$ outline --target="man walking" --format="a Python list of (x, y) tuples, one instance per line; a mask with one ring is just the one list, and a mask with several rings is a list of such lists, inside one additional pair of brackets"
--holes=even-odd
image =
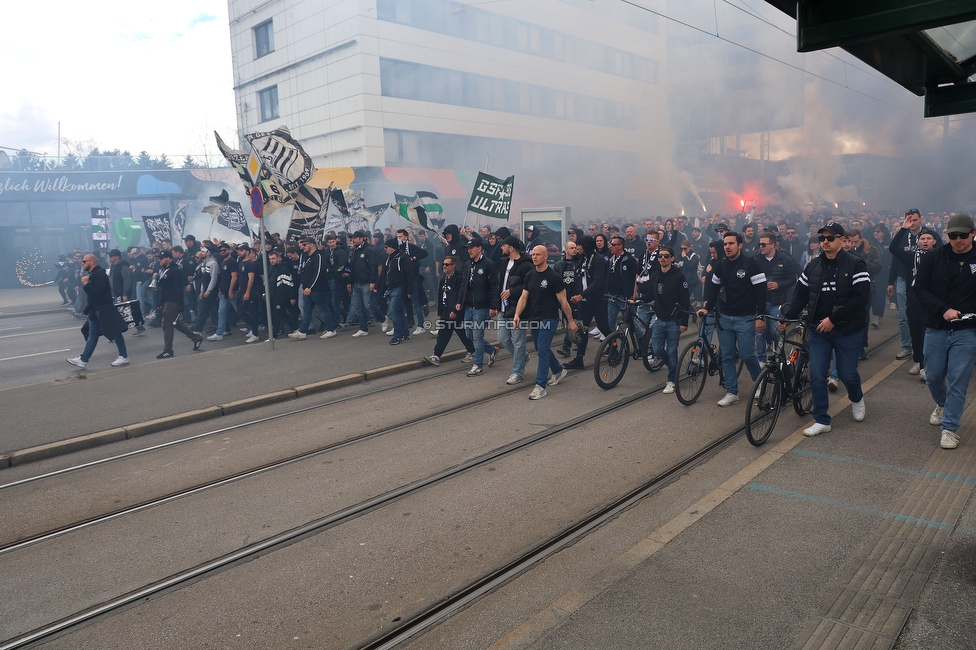
[[(547, 265), (548, 252), (545, 246), (539, 245), (533, 248), (531, 255), (534, 268), (527, 273), (523, 283), (524, 289), (517, 305), (513, 321), (515, 327), (519, 327), (522, 315), (528, 308), (533, 330), (533, 342), (538, 355), (538, 364), (535, 385), (528, 398), (532, 400), (543, 399), (547, 394), (546, 386), (556, 386), (568, 373), (561, 365), (551, 349), (551, 344), (559, 322), (559, 309), (565, 315), (570, 331), (579, 332), (566, 296), (566, 292), (561, 275)], [(551, 371), (553, 377), (547, 378)]]
[(976, 251), (973, 247), (975, 224), (971, 216), (961, 213), (950, 217), (947, 230), (950, 245), (938, 247), (921, 258), (915, 279), (914, 291), (923, 308), (923, 316), (926, 327), (924, 338), (924, 359), (927, 385), (936, 405), (929, 419), (930, 425), (941, 426), (940, 446), (944, 449), (955, 449), (959, 442), (958, 432), (973, 368), (976, 363), (976, 319), (961, 319), (965, 315), (976, 313)]
[(159, 253), (160, 268), (156, 278), (160, 298), (162, 314), (162, 324), (164, 339), (164, 351), (155, 358), (162, 359), (174, 357), (173, 346), (174, 329), (178, 330), (193, 341), (194, 352), (199, 350), (203, 340), (202, 336), (194, 333), (182, 320), (184, 285), (184, 280), (179, 268), (173, 262), (172, 251), (164, 250)]
[(105, 270), (98, 266), (96, 257), (90, 253), (82, 258), (82, 269), (86, 275), (82, 275), (81, 282), (84, 291), (87, 296), (87, 321), (82, 331), (86, 336), (86, 346), (80, 357), (65, 359), (69, 364), (84, 369), (96, 348), (99, 336), (104, 336), (110, 341), (115, 341), (120, 356), (110, 364), (115, 367), (128, 365), (127, 351), (123, 338), (123, 333), (128, 327), (114, 305), (111, 284)]
[(502, 264), (499, 269), (500, 304), (498, 337), (499, 343), (513, 355), (512, 372), (506, 383), (512, 385), (519, 383), (523, 380), (527, 358), (527, 337), (525, 327), (514, 327), (514, 314), (523, 289), (524, 276), (534, 267), (530, 256), (524, 252), (524, 245), (518, 237), (509, 234), (501, 243)]
[[(811, 383), (813, 424), (803, 431), (805, 436), (814, 436), (831, 431), (831, 418), (828, 412), (829, 402), (827, 381), (832, 355), (835, 355), (838, 376), (847, 389), (854, 420), (860, 422), (865, 418), (865, 407), (860, 377), (857, 368), (862, 332), (866, 323), (870, 289), (870, 277), (863, 259), (843, 250), (844, 229), (837, 222), (828, 222), (818, 233), (822, 253), (808, 264), (798, 279), (793, 299), (784, 317), (795, 318), (807, 307)], [(780, 323), (781, 332), (786, 330), (786, 323)]]

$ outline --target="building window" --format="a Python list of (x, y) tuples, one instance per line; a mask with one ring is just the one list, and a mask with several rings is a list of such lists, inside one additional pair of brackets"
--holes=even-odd
[(279, 118), (278, 95), (277, 86), (273, 86), (262, 90), (258, 92), (261, 122), (264, 122), (269, 120)]
[(273, 20), (269, 20), (253, 28), (255, 44), (255, 59), (260, 58), (274, 51), (273, 24)]

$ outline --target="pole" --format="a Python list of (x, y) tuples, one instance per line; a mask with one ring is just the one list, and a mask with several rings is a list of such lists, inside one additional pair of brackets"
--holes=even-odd
[(259, 217), (260, 233), (260, 245), (262, 256), (265, 291), (265, 299), (268, 333), (268, 340), (270, 344), (270, 349), (274, 351), (274, 333), (272, 323), (271, 300), (271, 291), (269, 274), (268, 259), (265, 243), (265, 229), (263, 220)]

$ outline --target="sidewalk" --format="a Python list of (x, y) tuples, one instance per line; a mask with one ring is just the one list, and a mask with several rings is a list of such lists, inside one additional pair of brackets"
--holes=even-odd
[(0, 318), (6, 318), (41, 313), (62, 312), (66, 307), (61, 307), (62, 299), (55, 285), (34, 288), (0, 289)]

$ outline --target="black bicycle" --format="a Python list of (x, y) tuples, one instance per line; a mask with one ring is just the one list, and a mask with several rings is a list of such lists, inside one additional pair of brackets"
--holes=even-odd
[(809, 351), (805, 325), (799, 320), (764, 316), (767, 322), (794, 324), (779, 340), (754, 384), (746, 409), (745, 428), (747, 438), (751, 444), (758, 446), (764, 443), (772, 433), (785, 400), (791, 400), (795, 411), (801, 418), (812, 411), (812, 394), (810, 388)]
[[(607, 299), (614, 302), (621, 308), (622, 321), (614, 332), (607, 336), (598, 349), (594, 366), (594, 375), (597, 385), (606, 390), (613, 388), (619, 383), (626, 371), (630, 359), (641, 359), (646, 369), (651, 372), (655, 372), (665, 365), (663, 359), (651, 358), (651, 332), (654, 319), (646, 323), (637, 313), (637, 307), (646, 304), (641, 301), (626, 300), (609, 294)], [(645, 333), (638, 342), (636, 331), (637, 321), (644, 327)]]
[[(676, 389), (676, 397), (682, 405), (689, 406), (697, 401), (703, 391), (706, 378), (718, 374), (720, 386), (725, 386), (725, 377), (721, 358), (715, 348), (704, 334), (709, 323), (719, 329), (718, 320), (715, 314), (708, 314), (703, 318), (698, 318), (699, 336), (687, 345), (679, 356)], [(736, 359), (736, 376), (740, 375), (744, 364), (741, 358)]]

